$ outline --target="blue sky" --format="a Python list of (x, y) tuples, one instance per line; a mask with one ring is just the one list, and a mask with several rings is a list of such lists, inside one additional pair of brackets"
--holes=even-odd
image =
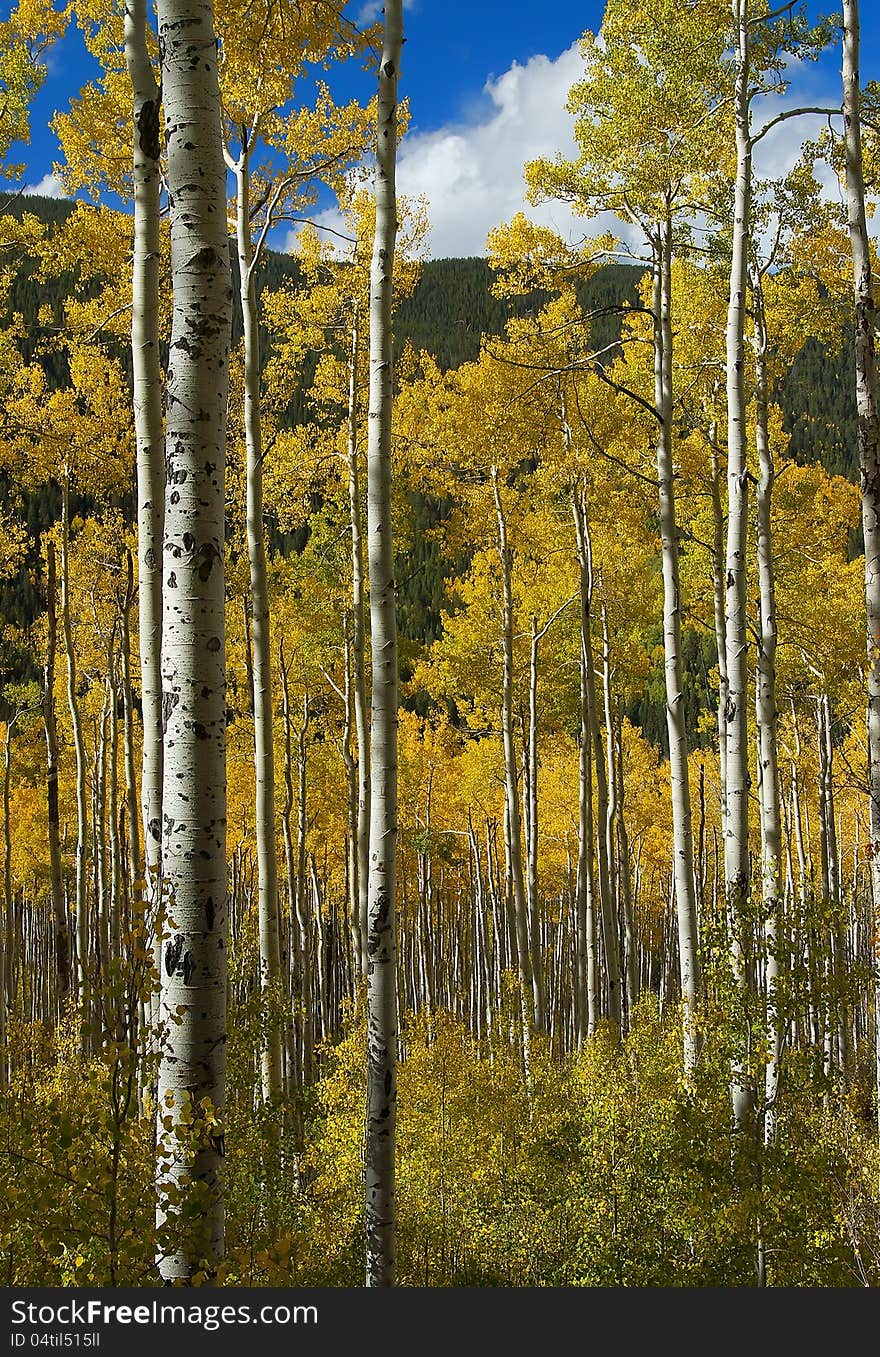
[[(593, 0), (552, 0), (543, 4), (463, 3), (459, 0), (405, 0), (405, 44), (400, 89), (410, 97), (412, 128), (402, 146), (399, 177), (403, 192), (427, 194), (432, 225), (431, 254), (483, 254), (486, 231), (524, 206), (522, 162), (558, 149), (570, 155), (574, 150), (570, 118), (564, 109), (566, 94), (581, 69), (576, 43), (585, 28), (598, 29), (604, 5)], [(51, 53), (48, 77), (32, 108), (32, 144), (13, 155), (27, 163), (26, 183), (58, 191), (50, 176), (59, 151), (47, 123), (95, 70), (79, 36), (74, 31)], [(839, 101), (839, 51), (835, 49), (817, 65), (794, 70), (789, 103)], [(794, 161), (802, 138), (816, 130), (816, 122), (795, 118), (763, 142), (763, 172), (777, 172)], [(862, 0), (862, 79), (880, 79), (880, 0)], [(373, 78), (352, 70), (339, 81), (339, 94), (369, 96)], [(564, 232), (578, 233), (565, 209), (545, 207), (535, 214)], [(375, 0), (357, 0), (348, 10), (353, 18), (366, 18), (379, 10)], [(333, 224), (333, 209), (327, 204), (322, 215), (327, 225)], [(0, 15), (9, 10), (8, 0), (1, 0)]]

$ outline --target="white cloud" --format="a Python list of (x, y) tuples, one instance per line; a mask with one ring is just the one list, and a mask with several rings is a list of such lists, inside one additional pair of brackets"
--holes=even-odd
[(55, 174), (50, 172), (44, 175), (38, 183), (25, 185), (21, 191), (24, 196), (40, 196), (52, 198), (64, 198), (68, 196), (60, 180)]
[(572, 116), (564, 109), (569, 88), (584, 70), (577, 43), (554, 60), (536, 54), (524, 65), (515, 63), (499, 77), (488, 80), (483, 91), (491, 103), (487, 115), (469, 125), (449, 126), (428, 133), (412, 132), (401, 145), (397, 184), (403, 194), (428, 198), (431, 227), (430, 252), (434, 257), (484, 254), (487, 231), (521, 211), (567, 235), (584, 235), (584, 228), (563, 205), (551, 204), (531, 209), (526, 201), (523, 168), (525, 161), (559, 152), (569, 157), (576, 154)]

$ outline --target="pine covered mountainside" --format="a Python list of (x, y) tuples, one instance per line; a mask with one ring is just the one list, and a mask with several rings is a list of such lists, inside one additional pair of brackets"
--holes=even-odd
[[(478, 359), (482, 335), (501, 335), (515, 305), (492, 294), (492, 271), (485, 257), (433, 259), (424, 263), (415, 291), (401, 299), (394, 316), (395, 351), (401, 352), (406, 344), (432, 355), (444, 371)], [(808, 335), (775, 398), (782, 412), (784, 429), (790, 439), (788, 455), (801, 464), (820, 463), (831, 473), (857, 480), (857, 432), (850, 337), (836, 354)], [(440, 634), (442, 609), (451, 607), (445, 584), (466, 562), (446, 557), (437, 528), (446, 512), (443, 501), (417, 490), (407, 493), (409, 512), (398, 536), (398, 601), (403, 677), (407, 677), (416, 654)], [(705, 631), (685, 626), (683, 638), (687, 727), (693, 748), (709, 738), (699, 724), (701, 714), (714, 707), (707, 676), (717, 661), (714, 639)], [(658, 618), (655, 636), (647, 637), (656, 657), (641, 695), (631, 701), (626, 714), (654, 744), (667, 751), (661, 624)], [(65, 285), (35, 281), (31, 265), (24, 262), (10, 291), (9, 310), (22, 316), (29, 336), (43, 332), (39, 308), (49, 306), (61, 317)], [(642, 270), (637, 266), (607, 265), (582, 286), (580, 300), (585, 312), (634, 303)], [(42, 604), (27, 564), (12, 585), (0, 585), (0, 613), (19, 627), (30, 623)], [(42, 492), (26, 496), (22, 507), (33, 542), (61, 513), (56, 489), (48, 485)], [(16, 215), (32, 213), (49, 225), (65, 221), (76, 208), (71, 201), (31, 196), (18, 198), (6, 209)], [(290, 255), (268, 250), (258, 276), (260, 289), (276, 289), (297, 278), (297, 263)], [(594, 346), (598, 351), (620, 337), (620, 314), (608, 314), (592, 322)], [(308, 384), (314, 367), (306, 362), (300, 389), (288, 407), (291, 423), (300, 423), (308, 416)], [(32, 676), (18, 671), (29, 662), (22, 654), (5, 646), (0, 658), (3, 682)], [(302, 546), (302, 534), (275, 533), (269, 524), (271, 544), (285, 554)], [(231, 250), (234, 286), (233, 344), (242, 338), (235, 250)], [(133, 521), (134, 489), (120, 505), (128, 521)], [(73, 495), (73, 511), (88, 511), (91, 504)], [(117, 355), (128, 370), (131, 356), (124, 349)], [(524, 315), (541, 304), (538, 298), (533, 308), (523, 303), (516, 309)]]

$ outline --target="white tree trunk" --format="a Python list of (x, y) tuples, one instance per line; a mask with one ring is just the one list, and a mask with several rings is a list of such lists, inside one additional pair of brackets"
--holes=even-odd
[(775, 573), (771, 527), (771, 505), (775, 471), (768, 430), (768, 399), (766, 366), (767, 338), (761, 281), (757, 276), (753, 284), (756, 373), (756, 441), (761, 472), (756, 492), (757, 557), (760, 599), (760, 625), (756, 671), (756, 712), (758, 728), (763, 917), (767, 1035), (767, 1061), (765, 1073), (764, 1132), (766, 1142), (773, 1140), (782, 1038), (782, 1025), (779, 1004), (779, 914), (781, 903), (782, 832), (777, 736), (776, 669), (777, 626), (775, 608)]
[(546, 1001), (540, 923), (538, 888), (538, 833), (539, 819), (538, 796), (538, 726), (537, 693), (539, 642), (547, 628), (538, 631), (537, 620), (533, 615), (531, 623), (529, 689), (528, 762), (528, 777), (525, 781), (524, 792), (528, 811), (526, 842), (526, 889), (531, 961), (535, 1031), (546, 1031)]
[(528, 906), (523, 866), (522, 817), (517, 787), (518, 772), (514, 733), (513, 690), (513, 662), (514, 610), (511, 579), (512, 555), (508, 540), (506, 517), (497, 469), (493, 466), (491, 471), (498, 535), (498, 549), (502, 581), (502, 654), (503, 658), (501, 722), (505, 777), (505, 843), (511, 882), (518, 963), (524, 1010), (524, 1042), (528, 1042), (535, 1019), (531, 951), (529, 943)]
[(81, 1044), (85, 1046), (90, 1025), (90, 983), (87, 873), (88, 831), (88, 814), (86, 781), (87, 761), (77, 690), (78, 685), (76, 655), (73, 643), (69, 570), (69, 474), (65, 467), (62, 485), (61, 559), (61, 611), (67, 675), (67, 696), (74, 744), (76, 776), (77, 832), (75, 856), (75, 891), (78, 1000), (81, 1012)]
[(126, 0), (124, 24), (125, 57), (133, 93), (133, 166), (134, 218), (131, 339), (138, 511), (138, 605), (143, 737), (141, 793), (145, 862), (151, 900), (158, 900), (162, 831), (162, 776), (163, 752), (161, 652), (162, 604), (162, 542), (165, 493), (161, 370), (158, 325), (159, 302), (160, 94), (149, 58), (146, 39), (147, 0)]
[(348, 458), (352, 567), (352, 668), (353, 700), (357, 746), (357, 766), (358, 788), (355, 862), (356, 866), (356, 896), (359, 914), (355, 936), (362, 939), (358, 959), (358, 977), (366, 977), (367, 957), (364, 941), (367, 935), (367, 907), (371, 790), (370, 749), (367, 695), (363, 547), (361, 521), (361, 499), (358, 454), (357, 372), (360, 347), (360, 321), (357, 300), (353, 306), (351, 345), (349, 361)]
[(581, 659), (586, 700), (586, 713), (592, 744), (596, 778), (596, 830), (599, 877), (599, 909), (606, 973), (608, 1004), (607, 1016), (615, 1035), (619, 1037), (622, 1014), (618, 927), (611, 886), (606, 837), (608, 794), (604, 752), (598, 716), (594, 663), (592, 649), (591, 614), (593, 584), (591, 543), (585, 491), (579, 486), (573, 495), (573, 503), (580, 573)]
[[(862, 513), (865, 553), (865, 581), (867, 632), (867, 713), (870, 832), (869, 856), (874, 917), (880, 915), (880, 421), (875, 346), (875, 308), (866, 216), (860, 113), (860, 37), (858, 0), (843, 0), (843, 98), (845, 135), (847, 209), (854, 275), (855, 372)], [(878, 1098), (878, 1126), (880, 1130), (880, 929), (875, 925), (875, 1009), (876, 1083)]]
[[(66, 1001), (71, 988), (70, 957), (71, 942), (66, 899), (62, 877), (58, 780), (58, 746), (54, 688), (57, 644), (56, 601), (57, 587), (54, 543), (50, 539), (47, 543), (47, 647), (42, 699), (43, 718), (47, 750), (47, 823), (50, 863), (50, 880), (59, 998)], [(6, 866), (7, 876), (10, 869), (9, 850), (7, 845)], [(5, 1005), (6, 995), (0, 995), (0, 1001)], [(9, 735), (7, 731), (7, 757)], [(11, 882), (7, 889), (7, 896), (11, 888)]]
[(678, 933), (680, 978), (683, 1009), (683, 1052), (686, 1075), (693, 1074), (699, 1054), (698, 1012), (701, 993), (694, 868), (692, 819), (681, 657), (681, 610), (672, 441), (673, 427), (671, 283), (672, 243), (669, 217), (658, 226), (654, 286), (655, 333), (655, 402), (658, 418), (657, 464), (664, 595), (663, 605), (665, 686), (672, 803), (674, 875)]
[[(749, 123), (749, 27), (748, 0), (732, 0), (736, 50), (735, 112), (737, 165), (735, 189), (732, 251), (726, 337), (728, 432), (728, 516), (725, 625), (728, 690), (726, 718), (727, 749), (726, 792), (725, 879), (731, 938), (731, 963), (744, 1011), (749, 1006), (751, 993), (747, 914), (749, 891), (748, 814), (749, 778), (748, 774), (746, 564), (748, 509), (748, 485), (746, 455), (746, 397), (744, 383), (744, 332), (750, 228), (752, 150)], [(731, 1073), (731, 1090), (735, 1122), (740, 1131), (750, 1129), (754, 1098), (742, 1051), (734, 1060)]]
[(369, 852), (367, 943), (368, 964), (367, 987), (368, 1052), (365, 1169), (367, 1286), (389, 1286), (395, 1284), (395, 1164), (397, 1035), (396, 936), (398, 660), (391, 502), (392, 361), (391, 311), (397, 216), (396, 202), (397, 84), (403, 40), (402, 0), (386, 0), (377, 100), (376, 219), (370, 277), (370, 389), (368, 435), (368, 541), (372, 667), (370, 761), (372, 777)]
[[(210, 0), (159, 0), (158, 12), (167, 136), (174, 306), (167, 381), (166, 476), (163, 567), (162, 688), (164, 730), (162, 885), (168, 918), (163, 949), (160, 1015), (163, 1027), (158, 1086), (158, 1224), (175, 1215), (178, 1201), (198, 1211), (194, 1229), (175, 1227), (168, 1251), (158, 1259), (163, 1281), (190, 1281), (195, 1271), (220, 1259), (224, 1248), (222, 1119), (225, 1091), (227, 949), (224, 549), (225, 430), (231, 307), (231, 289), (216, 39)], [(186, 1117), (195, 1119), (184, 1136), (175, 1134)]]
[(266, 555), (263, 532), (262, 435), (260, 408), (260, 367), (258, 313), (250, 223), (250, 147), (244, 145), (236, 169), (236, 231), (243, 326), (244, 366), (244, 421), (246, 452), (246, 531), (250, 580), (250, 611), (253, 690), (255, 794), (255, 833), (257, 853), (260, 978), (264, 1004), (261, 1062), (262, 1091), (265, 1103), (277, 1105), (282, 1095), (281, 992), (280, 941), (275, 820), (275, 784), (270, 626)]

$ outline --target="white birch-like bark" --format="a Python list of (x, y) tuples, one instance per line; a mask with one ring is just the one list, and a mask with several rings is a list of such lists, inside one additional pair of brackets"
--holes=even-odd
[(73, 642), (69, 571), (69, 473), (65, 467), (62, 483), (61, 563), (61, 618), (66, 660), (68, 709), (70, 713), (75, 755), (77, 822), (77, 836), (75, 854), (75, 892), (77, 963), (77, 990), (82, 1022), (81, 1040), (85, 1045), (89, 1028), (91, 995), (90, 990), (88, 898), (87, 882), (88, 812), (86, 779), (87, 761), (77, 689), (78, 684), (76, 654)]
[(168, 153), (168, 182), (172, 259), (173, 313), (167, 385), (166, 467), (163, 560), (162, 691), (164, 732), (162, 882), (168, 925), (163, 946), (160, 1015), (163, 1027), (158, 1084), (158, 1225), (176, 1214), (179, 1202), (196, 1214), (191, 1227), (174, 1226), (169, 1247), (157, 1261), (164, 1282), (189, 1281), (198, 1268), (210, 1270), (225, 1249), (222, 1167), (224, 1149), (222, 1121), (225, 1092), (227, 949), (224, 552), (225, 431), (231, 308), (231, 288), (217, 55), (211, 0), (158, 0), (158, 16)]
[(370, 276), (370, 320), (368, 448), (368, 544), (372, 669), (370, 751), (371, 781), (367, 937), (367, 1095), (365, 1166), (366, 1286), (392, 1286), (396, 1281), (395, 1158), (397, 1079), (396, 919), (398, 670), (396, 609), (391, 502), (392, 350), (391, 318), (394, 252), (397, 227), (396, 187), (397, 87), (403, 40), (402, 0), (386, 0), (378, 82), (375, 192), (376, 218)]
[[(747, 701), (746, 553), (748, 514), (748, 481), (746, 455), (746, 396), (744, 382), (745, 345), (744, 340), (752, 184), (752, 150), (749, 115), (749, 0), (731, 0), (735, 34), (735, 95), (736, 167), (732, 251), (726, 335), (726, 373), (728, 424), (728, 516), (725, 617), (728, 690), (726, 716), (727, 755), (726, 779), (725, 879), (733, 973), (744, 1011), (750, 1005), (751, 985), (746, 916), (749, 897), (748, 806), (749, 791)], [(740, 1131), (750, 1130), (755, 1098), (745, 1066), (745, 1053), (740, 1051), (734, 1059), (731, 1071), (731, 1093), (735, 1123)]]
[(606, 835), (608, 792), (603, 745), (598, 716), (592, 641), (591, 618), (593, 583), (592, 552), (585, 491), (577, 486), (573, 498), (573, 504), (580, 575), (581, 659), (586, 700), (586, 716), (591, 739), (596, 776), (596, 832), (599, 886), (599, 913), (605, 964), (608, 1001), (607, 1017), (616, 1036), (620, 1033), (622, 1010), (618, 932), (618, 925), (612, 894)]
[(710, 434), (711, 462), (711, 495), (713, 518), (712, 572), (713, 576), (713, 608), (719, 678), (717, 721), (719, 757), (720, 807), (722, 839), (726, 832), (727, 734), (727, 715), (728, 693), (726, 639), (725, 527), (722, 497), (722, 470), (716, 443), (717, 425), (713, 424)]
[(361, 939), (357, 957), (359, 977), (366, 977), (367, 955), (364, 941), (367, 935), (367, 894), (368, 888), (371, 785), (369, 725), (367, 696), (363, 543), (361, 521), (362, 517), (358, 449), (357, 373), (360, 348), (360, 321), (358, 303), (356, 299), (353, 304), (351, 345), (349, 361), (348, 424), (348, 482), (352, 564), (352, 672), (353, 700), (357, 746), (357, 767), (358, 787), (356, 836), (356, 896), (359, 915), (356, 936)]
[(532, 970), (532, 954), (529, 942), (528, 905), (523, 866), (522, 813), (517, 789), (518, 773), (514, 733), (513, 688), (513, 662), (514, 610), (511, 574), (512, 554), (508, 539), (506, 517), (497, 468), (493, 466), (491, 472), (498, 536), (498, 551), (501, 568), (502, 590), (502, 737), (505, 778), (505, 843), (511, 880), (514, 920), (519, 971), (524, 1009), (524, 1041), (528, 1040), (536, 1018)]
[(158, 901), (162, 832), (162, 776), (163, 754), (161, 652), (162, 603), (162, 539), (165, 496), (161, 368), (158, 326), (159, 305), (160, 93), (149, 57), (146, 40), (147, 0), (126, 0), (124, 23), (125, 58), (133, 93), (133, 179), (134, 215), (131, 347), (137, 483), (139, 640), (143, 733), (141, 776), (141, 804), (148, 889), (152, 902)]
[(275, 823), (275, 786), (271, 649), (266, 553), (263, 531), (262, 434), (260, 411), (260, 367), (258, 313), (250, 223), (250, 144), (246, 136), (236, 168), (236, 238), (240, 279), (244, 358), (244, 421), (246, 452), (246, 533), (249, 567), (255, 786), (255, 837), (256, 841), (260, 980), (265, 1008), (262, 1034), (261, 1075), (264, 1102), (277, 1105), (282, 1095), (282, 1056), (280, 936)]
[[(47, 826), (50, 862), (50, 882), (59, 995), (62, 1002), (67, 999), (71, 986), (70, 953), (71, 942), (66, 900), (62, 877), (58, 777), (58, 746), (54, 688), (57, 646), (57, 589), (55, 547), (51, 539), (47, 544), (47, 649), (43, 680), (42, 709), (47, 751)], [(6, 870), (10, 870), (10, 852), (7, 844)], [(7, 898), (11, 889), (11, 882), (7, 889)], [(9, 735), (7, 731), (7, 757)]]
[(764, 1092), (764, 1136), (767, 1143), (773, 1140), (782, 1042), (782, 1024), (779, 1003), (779, 915), (781, 906), (782, 826), (777, 741), (776, 662), (777, 632), (775, 596), (775, 571), (771, 525), (771, 507), (775, 470), (768, 429), (767, 336), (760, 275), (753, 279), (754, 339), (756, 366), (756, 439), (760, 469), (756, 495), (757, 558), (760, 602), (760, 622), (756, 671), (756, 713), (758, 728), (762, 885), (767, 1037), (767, 1057)]
[(843, 91), (847, 211), (854, 275), (855, 369), (862, 518), (865, 552), (865, 582), (867, 637), (867, 715), (869, 807), (869, 860), (875, 928), (874, 977), (877, 1111), (880, 1132), (880, 930), (876, 923), (880, 910), (880, 421), (875, 342), (876, 315), (866, 213), (861, 127), (860, 58), (860, 28), (858, 0), (843, 0)]
[(133, 560), (131, 552), (126, 549), (126, 590), (121, 609), (121, 655), (124, 725), (124, 756), (126, 803), (126, 815), (129, 843), (129, 877), (128, 882), (130, 898), (137, 889), (137, 883), (142, 880), (144, 871), (141, 842), (141, 823), (139, 814), (135, 758), (133, 699), (131, 676), (131, 610), (135, 593)]
[(701, 991), (694, 868), (692, 819), (681, 654), (681, 607), (672, 441), (673, 429), (671, 278), (672, 251), (671, 221), (668, 216), (657, 228), (654, 286), (655, 335), (655, 405), (658, 418), (657, 465), (663, 581), (664, 664), (672, 805), (674, 874), (681, 992), (683, 1008), (683, 1056), (686, 1075), (693, 1074), (699, 1055), (698, 1013)]
[(538, 887), (538, 833), (539, 819), (538, 796), (538, 726), (537, 693), (539, 641), (546, 632), (549, 623), (539, 631), (536, 617), (531, 618), (529, 689), (528, 763), (528, 776), (524, 790), (528, 812), (526, 843), (526, 892), (530, 942), (534, 1019), (536, 1032), (546, 1031), (546, 1000), (540, 926)]

